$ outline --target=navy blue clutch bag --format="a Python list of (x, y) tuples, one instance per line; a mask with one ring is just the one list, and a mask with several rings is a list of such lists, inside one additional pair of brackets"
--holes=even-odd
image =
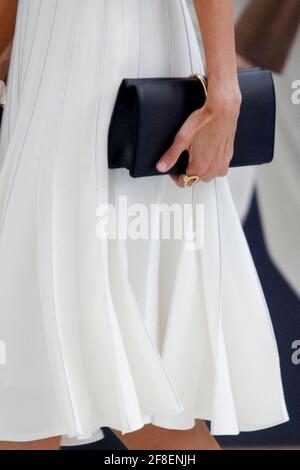
[[(156, 164), (164, 152), (170, 147), (177, 132), (183, 123), (192, 112), (205, 104), (206, 96), (206, 77), (191, 76), (187, 77), (131, 78), (123, 79), (118, 90), (109, 126), (107, 145), (109, 168), (127, 168), (132, 177), (142, 177), (162, 174), (156, 168)], [(265, 164), (272, 161), (274, 152), (276, 102), (273, 78), (271, 71), (256, 68), (238, 71), (239, 84), (242, 96), (242, 103), (236, 133), (233, 158), (230, 163), (230, 167)], [(185, 150), (169, 173), (184, 174), (188, 163), (188, 151)]]

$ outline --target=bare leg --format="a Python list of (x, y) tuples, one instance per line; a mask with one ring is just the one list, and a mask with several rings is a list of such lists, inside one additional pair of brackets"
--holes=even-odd
[(171, 430), (148, 424), (139, 430), (122, 435), (120, 431), (112, 429), (114, 433), (129, 450), (220, 450), (218, 443), (210, 433), (204, 421), (200, 420), (196, 420), (196, 424), (193, 429), (183, 430)]
[(0, 442), (0, 450), (59, 450), (60, 448), (61, 437), (60, 436), (47, 439), (39, 440), (28, 442)]

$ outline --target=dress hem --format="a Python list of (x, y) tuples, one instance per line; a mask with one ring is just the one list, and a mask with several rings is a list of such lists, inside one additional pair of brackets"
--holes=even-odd
[[(20, 435), (18, 436), (7, 435), (4, 437), (0, 435), (0, 441), (7, 442), (29, 442), (37, 440), (52, 438), (59, 436), (62, 436), (62, 446), (91, 444), (104, 438), (101, 428), (106, 427), (120, 431), (122, 435), (126, 435), (128, 433), (136, 431), (143, 428), (145, 424), (153, 424), (158, 427), (166, 429), (178, 430), (182, 431), (192, 429), (195, 425), (195, 423), (186, 426), (182, 425), (177, 427), (160, 424), (152, 423), (152, 421), (147, 421), (142, 425), (132, 426), (129, 430), (123, 431), (108, 425), (102, 425), (95, 431), (88, 435), (80, 437), (69, 435), (69, 438), (65, 431), (59, 430), (47, 431), (40, 433), (35, 433), (28, 435), (25, 437)], [(241, 432), (253, 432), (273, 427), (285, 423), (289, 421), (289, 417), (283, 417), (270, 423), (260, 425), (241, 423), (238, 432), (211, 432), (213, 436), (237, 435)], [(209, 418), (201, 417), (193, 418), (196, 419), (210, 421)], [(103, 437), (100, 437), (102, 433)]]

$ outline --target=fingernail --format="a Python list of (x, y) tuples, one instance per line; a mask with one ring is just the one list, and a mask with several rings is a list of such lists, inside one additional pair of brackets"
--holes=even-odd
[(156, 167), (158, 171), (163, 172), (167, 169), (167, 165), (165, 161), (161, 160), (163, 161), (159, 161)]

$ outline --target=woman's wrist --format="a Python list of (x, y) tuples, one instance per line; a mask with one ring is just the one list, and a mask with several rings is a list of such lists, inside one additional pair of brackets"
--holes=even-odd
[(233, 76), (231, 80), (225, 79), (217, 79), (213, 77), (208, 75), (208, 93), (206, 103), (207, 107), (215, 112), (229, 114), (239, 114), (242, 100), (241, 93), (239, 86), (237, 77)]

